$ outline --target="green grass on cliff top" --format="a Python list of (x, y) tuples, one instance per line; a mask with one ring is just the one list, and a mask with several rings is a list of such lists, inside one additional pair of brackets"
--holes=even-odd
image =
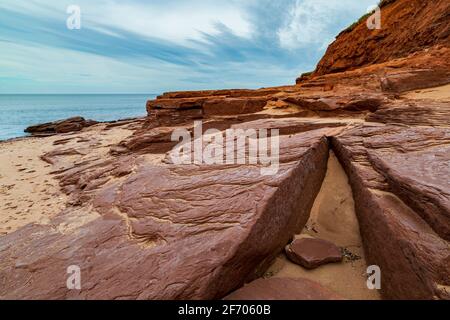
[[(339, 35), (350, 32), (358, 25), (362, 22), (367, 19), (372, 15), (374, 11), (370, 11), (372, 12), (367, 13), (364, 15), (358, 20), (348, 27), (342, 31)], [(393, 3), (398, 0), (381, 0), (378, 5), (379, 8), (382, 8), (387, 5)]]

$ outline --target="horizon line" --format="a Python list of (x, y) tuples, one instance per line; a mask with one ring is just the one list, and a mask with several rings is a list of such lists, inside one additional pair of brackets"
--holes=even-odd
[(0, 97), (2, 95), (159, 95), (162, 93), (0, 93)]

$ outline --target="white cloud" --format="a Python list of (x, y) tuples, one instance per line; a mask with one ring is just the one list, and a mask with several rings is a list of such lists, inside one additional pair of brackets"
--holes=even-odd
[[(2, 72), (1, 76), (27, 80), (19, 85), (5, 83), (0, 88), (0, 93), (23, 92), (30, 93), (79, 92), (79, 88), (83, 88), (81, 92), (88, 93), (151, 92), (158, 92), (162, 86), (168, 88), (178, 84), (175, 80), (190, 71), (187, 68), (147, 58), (141, 62), (147, 67), (137, 66), (110, 58), (93, 54), (58, 48), (43, 46), (35, 46), (16, 44), (9, 44), (0, 53), (0, 68)], [(150, 80), (158, 78), (157, 82)]]
[(313, 45), (322, 47), (327, 45), (331, 36), (330, 32), (336, 32), (331, 28), (332, 24), (336, 24), (336, 18), (340, 16), (348, 16), (353, 15), (358, 12), (364, 12), (368, 5), (373, 4), (377, 0), (361, 0), (357, 1), (351, 0), (296, 0), (288, 19), (283, 27), (278, 30), (278, 36), (281, 46), (286, 49), (296, 49)]
[(215, 25), (223, 24), (236, 35), (243, 37), (251, 37), (251, 25), (247, 20), (244, 6), (237, 1), (224, 1), (192, 0), (188, 1), (172, 0), (161, 1), (157, 0), (151, 1), (135, 1), (101, 0), (94, 1), (82, 0), (75, 1), (71, 0), (54, 1), (46, 0), (30, 0), (26, 2), (20, 0), (1, 3), (0, 7), (24, 13), (32, 13), (36, 16), (58, 16), (64, 18), (67, 6), (75, 3), (81, 8), (82, 20), (82, 27), (95, 29), (98, 31), (107, 32), (109, 26), (132, 32), (145, 36), (159, 38), (163, 40), (186, 45), (191, 39), (202, 40), (202, 33), (214, 34), (218, 32)]
[(292, 82), (298, 72), (294, 69), (271, 65), (263, 62), (231, 63), (221, 66), (212, 66), (209, 71), (203, 72), (184, 66), (180, 66), (149, 58), (140, 61), (146, 68), (97, 55), (59, 48), (13, 44), (9, 44), (0, 54), (0, 68), (2, 72), (1, 77), (19, 79), (14, 82), (8, 80), (0, 84), (0, 93), (150, 93), (160, 93), (164, 91), (233, 88), (254, 88), (265, 86), (269, 83), (279, 85)]
[[(229, 87), (250, 87), (279, 85), (291, 82), (300, 73), (311, 69), (329, 42), (344, 24), (353, 22), (374, 0), (277, 0), (275, 4), (269, 0), (93, 0), (0, 0), (0, 16), (3, 8), (17, 12), (17, 23), (11, 29), (5, 28), (1, 38), (12, 41), (14, 45), (9, 43), (0, 50), (0, 92), (160, 92), (164, 90), (199, 89)], [(87, 32), (71, 33), (51, 28), (66, 28), (67, 6), (75, 3), (81, 7), (82, 29), (94, 30), (100, 33)], [(245, 38), (219, 37), (208, 43), (194, 44), (190, 40), (203, 41), (202, 33), (217, 35), (217, 24), (224, 25), (235, 34)], [(139, 34), (143, 37), (160, 38), (161, 43), (126, 35), (123, 30)], [(13, 18), (4, 20), (8, 23), (14, 22), (14, 13), (4, 12)]]
[(177, 5), (170, 5), (170, 3), (157, 5), (153, 4), (143, 4), (135, 5), (115, 3), (104, 7), (103, 14), (97, 17), (89, 17), (103, 25), (108, 25), (147, 36), (154, 37), (181, 44), (186, 44), (189, 39), (201, 40), (201, 33), (215, 34), (217, 31), (215, 27), (217, 23), (225, 25), (234, 33), (239, 36), (245, 37), (249, 37), (251, 33), (251, 29), (250, 24), (244, 19), (244, 13), (238, 6), (231, 4), (217, 4), (211, 0), (201, 5), (197, 5), (190, 1), (177, 2)]

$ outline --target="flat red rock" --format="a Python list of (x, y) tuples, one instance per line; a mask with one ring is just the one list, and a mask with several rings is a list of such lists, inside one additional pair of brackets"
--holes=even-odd
[(286, 247), (286, 254), (291, 261), (308, 269), (314, 269), (325, 264), (339, 262), (343, 259), (341, 250), (331, 242), (320, 239), (308, 238), (304, 238), (296, 240)]

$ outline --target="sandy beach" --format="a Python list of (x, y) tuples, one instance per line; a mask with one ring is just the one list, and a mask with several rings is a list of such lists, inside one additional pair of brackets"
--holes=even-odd
[[(35, 137), (29, 137), (0, 142), (0, 203), (0, 235), (5, 235), (11, 233), (28, 224), (47, 224), (51, 218), (63, 210), (66, 206), (68, 199), (61, 189), (52, 171), (61, 170), (65, 165), (69, 167), (76, 163), (86, 161), (94, 157), (100, 158), (108, 152), (110, 146), (119, 142), (129, 135), (131, 131), (119, 128), (112, 129), (106, 134), (95, 134), (103, 129), (105, 125), (101, 124), (87, 129), (80, 133), (60, 135), (41, 138)], [(48, 152), (58, 149), (70, 150), (76, 147), (78, 151), (75, 155), (64, 155), (64, 162), (52, 165), (44, 161), (41, 157)]]
[(434, 88), (430, 88), (421, 90), (417, 90), (409, 92), (404, 95), (406, 98), (413, 99), (429, 99), (433, 100), (446, 102), (450, 102), (450, 85), (445, 85), (443, 86), (439, 86)]

